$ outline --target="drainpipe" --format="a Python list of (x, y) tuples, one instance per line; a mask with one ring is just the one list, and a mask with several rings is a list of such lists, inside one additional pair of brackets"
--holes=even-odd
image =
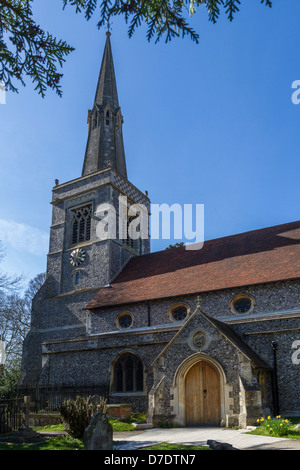
[(274, 412), (275, 416), (279, 415), (280, 413), (279, 405), (278, 388), (277, 366), (277, 342), (272, 340), (271, 344), (273, 351), (273, 357), (274, 369), (272, 377), (273, 379), (273, 394), (274, 408)]
[(150, 310), (150, 306), (149, 302), (147, 302), (147, 306), (148, 320), (148, 327), (152, 326), (151, 325), (151, 321)]

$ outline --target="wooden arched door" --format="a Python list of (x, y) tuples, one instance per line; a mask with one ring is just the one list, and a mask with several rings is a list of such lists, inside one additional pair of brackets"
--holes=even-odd
[(200, 361), (191, 367), (186, 376), (185, 385), (186, 426), (219, 426), (221, 414), (220, 405), (220, 375), (213, 365), (205, 361)]

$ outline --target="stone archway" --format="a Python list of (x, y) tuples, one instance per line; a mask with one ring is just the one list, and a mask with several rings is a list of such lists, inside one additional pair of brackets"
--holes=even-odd
[[(197, 353), (184, 360), (176, 371), (173, 382), (173, 390), (174, 394), (173, 405), (173, 409), (176, 415), (176, 419), (177, 425), (185, 426), (192, 425), (218, 425), (225, 426), (226, 420), (226, 415), (231, 414), (230, 405), (232, 405), (232, 399), (229, 392), (233, 389), (227, 383), (224, 371), (217, 361), (203, 353)], [(198, 410), (194, 411), (197, 405)]]

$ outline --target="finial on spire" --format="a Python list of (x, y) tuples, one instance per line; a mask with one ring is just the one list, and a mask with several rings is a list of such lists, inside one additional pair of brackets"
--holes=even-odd
[(109, 20), (108, 19), (106, 23), (107, 25), (107, 30), (106, 35), (110, 35), (109, 36), (111, 35), (111, 31), (110, 33), (112, 22), (111, 24)]

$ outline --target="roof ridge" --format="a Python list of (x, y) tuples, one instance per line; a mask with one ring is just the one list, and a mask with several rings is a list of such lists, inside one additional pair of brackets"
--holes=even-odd
[[(293, 221), (282, 224), (273, 225), (273, 226), (264, 227), (256, 229), (253, 229), (249, 231), (239, 232), (234, 234), (221, 236), (215, 238), (211, 238), (204, 240), (204, 244), (208, 242), (218, 241), (219, 240), (228, 239), (248, 234), (252, 234), (269, 230), (295, 224), (299, 223), (300, 228), (300, 220), (296, 220), (298, 221)], [(136, 256), (130, 259), (137, 259), (143, 257), (143, 258), (149, 256), (161, 253), (169, 252), (173, 252), (174, 249), (176, 252), (183, 251), (199, 251), (197, 250), (187, 249), (187, 246), (191, 246), (194, 244), (189, 244), (191, 245), (186, 245), (169, 249), (166, 248), (161, 250), (150, 252)], [(199, 243), (195, 243), (195, 245), (197, 244)]]
[(113, 289), (98, 293), (90, 303), (87, 308), (93, 308), (141, 302), (169, 298), (188, 296), (220, 290), (238, 288), (242, 289), (246, 286), (250, 286), (270, 283), (291, 281), (300, 278), (300, 220), (267, 228), (226, 237), (226, 242), (221, 239), (217, 239), (205, 244), (201, 250), (187, 250), (183, 247), (132, 257), (112, 283)]

